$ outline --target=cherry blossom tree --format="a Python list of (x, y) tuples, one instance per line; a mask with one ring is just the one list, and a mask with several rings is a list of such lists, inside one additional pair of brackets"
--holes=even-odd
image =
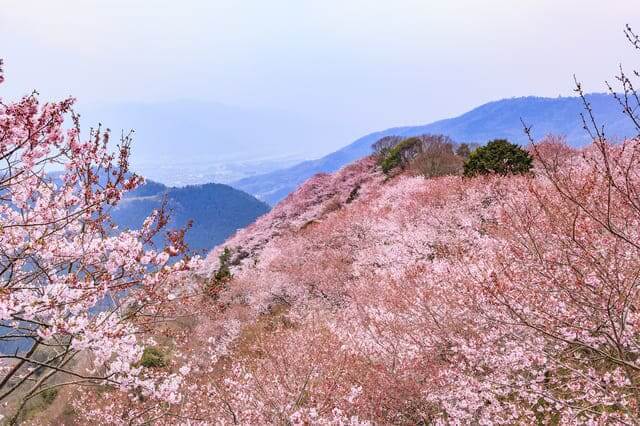
[(124, 134), (115, 152), (109, 152), (110, 132), (99, 127), (91, 131), (87, 139), (82, 139), (79, 118), (72, 110), (73, 97), (59, 102), (41, 103), (36, 92), (15, 102), (0, 101), (0, 342), (6, 349), (0, 356), (0, 403), (11, 402), (17, 408), (10, 422), (16, 423), (20, 411), (29, 400), (44, 392), (70, 384), (85, 385), (108, 385), (171, 402), (179, 399), (178, 386), (182, 376), (155, 377), (137, 364), (146, 341), (145, 331), (165, 317), (185, 272), (197, 264), (197, 259), (184, 258), (173, 263), (169, 260), (185, 253), (182, 231), (169, 232), (167, 247), (153, 250), (151, 240), (168, 223), (163, 209), (154, 212), (139, 230), (120, 230), (110, 221), (109, 210), (121, 200), (123, 192), (139, 186), (144, 180), (127, 169), (131, 138)]

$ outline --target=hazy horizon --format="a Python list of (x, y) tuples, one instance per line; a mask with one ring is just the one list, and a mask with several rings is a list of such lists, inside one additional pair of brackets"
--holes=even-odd
[[(100, 120), (113, 128), (139, 128), (135, 114), (110, 120), (92, 113), (126, 105), (160, 106), (185, 101), (207, 105), (224, 117), (232, 117), (222, 124), (225, 131), (199, 132), (212, 156), (235, 146), (248, 158), (288, 154), (312, 159), (341, 147), (370, 132), (398, 126), (423, 124), (461, 114), (488, 101), (530, 95), (551, 97), (572, 95), (572, 74), (576, 74), (589, 92), (603, 92), (605, 79), (612, 79), (619, 63), (630, 69), (639, 65), (622, 32), (625, 24), (640, 24), (640, 12), (630, 0), (604, 5), (595, 1), (486, 1), (459, 0), (439, 3), (411, 0), (389, 2), (351, 1), (196, 1), (68, 1), (63, 4), (43, 1), (6, 0), (0, 10), (0, 56), (5, 59), (6, 82), (0, 91), (1, 96), (14, 98), (37, 88), (43, 99), (58, 99), (70, 95), (78, 98), (81, 111), (87, 108), (90, 120)], [(154, 152), (151, 139), (137, 132), (141, 152)], [(233, 134), (245, 141), (257, 137), (254, 151), (227, 135)], [(176, 114), (177, 127), (186, 119)], [(138, 160), (150, 160), (140, 153)]]

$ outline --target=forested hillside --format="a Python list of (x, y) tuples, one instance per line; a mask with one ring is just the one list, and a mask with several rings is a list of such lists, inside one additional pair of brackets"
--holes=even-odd
[[(188, 186), (180, 188), (170, 188), (153, 181), (147, 181), (144, 185), (127, 194), (117, 207), (113, 209), (112, 216), (121, 229), (138, 229), (152, 211), (160, 207), (166, 197), (170, 220), (168, 228), (182, 228), (192, 221), (192, 227), (186, 234), (185, 239), (190, 248), (196, 252), (206, 252), (222, 242), (237, 230), (246, 226), (262, 215), (269, 211), (269, 206), (250, 195), (226, 185), (214, 183)], [(155, 237), (155, 242), (160, 242), (162, 235)]]

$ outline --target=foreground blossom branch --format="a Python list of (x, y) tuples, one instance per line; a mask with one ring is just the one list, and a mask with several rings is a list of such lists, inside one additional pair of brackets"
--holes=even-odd
[[(0, 345), (0, 404), (11, 400), (16, 407), (13, 423), (28, 400), (48, 389), (70, 383), (109, 385), (132, 390), (143, 395), (175, 400), (179, 378), (171, 377), (173, 390), (166, 393), (165, 377), (150, 377), (138, 364), (146, 338), (144, 334), (153, 324), (165, 319), (171, 309), (168, 285), (176, 287), (183, 273), (197, 264), (197, 259), (169, 260), (186, 253), (182, 231), (168, 233), (168, 245), (161, 249), (152, 249), (152, 240), (166, 225), (168, 219), (163, 208), (156, 211), (146, 220), (140, 230), (120, 230), (111, 222), (109, 210), (121, 200), (123, 193), (140, 185), (144, 179), (128, 171), (131, 135), (123, 135), (115, 153), (109, 151), (110, 130), (92, 129), (87, 141), (81, 139), (79, 117), (72, 112), (74, 99), (42, 104), (34, 93), (11, 104), (0, 99)], [(0, 83), (4, 80), (0, 61)]]

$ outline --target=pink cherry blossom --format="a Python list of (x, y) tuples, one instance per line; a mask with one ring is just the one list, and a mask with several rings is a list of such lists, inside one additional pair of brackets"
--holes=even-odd
[[(0, 101), (0, 199), (0, 317), (3, 327), (0, 339), (4, 344), (21, 343), (23, 349), (0, 355), (0, 360), (8, 367), (0, 379), (0, 402), (18, 398), (17, 413), (11, 413), (10, 423), (28, 401), (45, 390), (66, 383), (104, 385), (125, 391), (136, 389), (152, 397), (176, 404), (180, 400), (178, 376), (152, 377), (135, 365), (141, 358), (148, 318), (160, 319), (170, 307), (166, 296), (169, 289), (176, 292), (189, 267), (198, 267), (197, 259), (168, 266), (169, 256), (182, 256), (181, 241), (169, 241), (168, 250), (157, 253), (147, 249), (148, 244), (167, 222), (164, 212), (156, 211), (139, 230), (118, 231), (111, 225), (110, 210), (121, 199), (124, 192), (140, 185), (143, 179), (128, 171), (130, 139), (124, 136), (115, 152), (110, 152), (109, 133), (99, 127), (91, 132), (86, 140), (81, 139), (78, 119), (73, 112), (74, 98), (42, 104), (34, 93), (15, 102)], [(44, 370), (40, 377), (37, 369)]]

